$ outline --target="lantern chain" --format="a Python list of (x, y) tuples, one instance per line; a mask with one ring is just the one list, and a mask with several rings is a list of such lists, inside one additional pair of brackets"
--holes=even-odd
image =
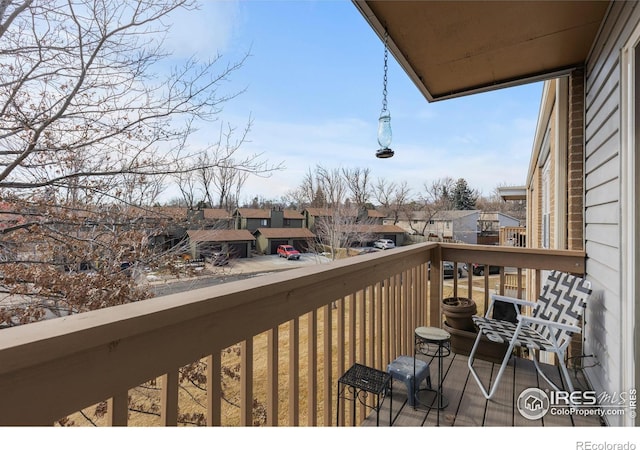
[(388, 34), (385, 28), (384, 43), (384, 67), (383, 74), (384, 72), (383, 81), (383, 93), (382, 108), (382, 112), (387, 111), (387, 81), (388, 59), (388, 44), (387, 46)]

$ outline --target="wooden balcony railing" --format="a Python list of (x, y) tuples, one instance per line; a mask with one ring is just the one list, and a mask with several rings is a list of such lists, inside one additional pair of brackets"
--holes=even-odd
[[(441, 325), (440, 299), (447, 295), (462, 295), (465, 291), (487, 304), (490, 275), (442, 282), (442, 261), (454, 261), (456, 265), (476, 263), (500, 266), (499, 291), (504, 289), (506, 274), (517, 274), (516, 290), (524, 289), (525, 283), (539, 286), (541, 270), (554, 269), (583, 274), (585, 253), (473, 245), (425, 243), (349, 258), (329, 264), (303, 268), (76, 315), (0, 331), (0, 425), (50, 425), (85, 408), (107, 400), (105, 425), (136, 424), (130, 409), (132, 390), (152, 379), (161, 392), (158, 425), (177, 425), (179, 412), (186, 409), (181, 393), (180, 367), (199, 361), (206, 364), (206, 387), (202, 406), (207, 425), (335, 425), (336, 386), (338, 377), (355, 362), (382, 369), (400, 354), (412, 354), (413, 332), (418, 325)], [(221, 370), (226, 363), (224, 350), (239, 345), (238, 404), (229, 407), (228, 394), (223, 389)], [(369, 411), (358, 406), (354, 424), (349, 413), (340, 413), (342, 425), (358, 425)], [(254, 416), (255, 403), (264, 404), (264, 421)], [(533, 274), (524, 281), (524, 273)]]
[(500, 227), (499, 234), (499, 245), (503, 246), (526, 247), (526, 227), (502, 226), (504, 227)]

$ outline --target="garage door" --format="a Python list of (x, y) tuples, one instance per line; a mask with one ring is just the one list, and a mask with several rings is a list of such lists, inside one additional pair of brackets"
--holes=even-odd
[(296, 248), (299, 252), (303, 253), (307, 253), (308, 251), (309, 244), (307, 240), (294, 240), (293, 243), (294, 248)]
[(232, 254), (237, 258), (246, 258), (248, 257), (247, 244), (245, 243), (235, 243), (231, 244), (230, 242), (229, 247), (229, 249)]

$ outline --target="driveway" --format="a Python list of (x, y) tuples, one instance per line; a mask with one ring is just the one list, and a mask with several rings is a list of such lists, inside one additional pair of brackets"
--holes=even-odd
[(287, 260), (277, 255), (262, 255), (245, 258), (232, 259), (227, 266), (214, 266), (208, 263), (199, 272), (195, 277), (184, 277), (148, 275), (142, 283), (148, 283), (156, 296), (168, 294), (217, 284), (265, 274), (331, 262), (330, 258), (311, 253), (303, 253), (299, 260)]
[(261, 273), (273, 271), (287, 270), (307, 266), (327, 263), (332, 261), (324, 256), (312, 253), (302, 253), (299, 260), (288, 260), (277, 255), (260, 255), (247, 258), (242, 258), (231, 260), (229, 265), (215, 268), (214, 270), (227, 274), (238, 274)]

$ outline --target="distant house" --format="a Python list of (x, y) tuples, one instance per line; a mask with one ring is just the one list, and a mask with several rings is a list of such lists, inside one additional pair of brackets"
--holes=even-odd
[[(446, 210), (433, 213), (426, 211), (415, 211), (408, 213), (403, 213), (399, 215), (396, 225), (404, 230), (409, 235), (421, 235), (444, 241), (454, 241), (472, 244), (483, 244), (494, 245), (498, 243), (500, 226), (518, 226), (519, 222), (516, 218), (497, 212), (484, 212), (477, 210)], [(387, 218), (384, 223), (392, 223), (395, 219)]]
[(309, 247), (309, 243), (315, 239), (315, 234), (306, 228), (260, 228), (254, 231), (256, 251), (260, 254), (275, 254), (279, 245), (291, 245), (301, 252), (307, 252)]
[(189, 243), (190, 253), (193, 258), (209, 257), (215, 252), (221, 252), (228, 253), (234, 257), (241, 258), (246, 258), (250, 256), (252, 246), (255, 240), (254, 236), (246, 230), (188, 230)]
[(204, 229), (234, 229), (234, 222), (232, 214), (228, 211), (224, 209), (204, 208), (202, 211), (202, 217)]
[(259, 228), (303, 228), (305, 225), (305, 218), (300, 212), (295, 210), (278, 208), (268, 209), (244, 208), (237, 208), (233, 215), (236, 230), (237, 229), (245, 229), (253, 233)]
[(402, 245), (404, 241), (405, 230), (392, 224), (384, 224), (385, 214), (373, 209), (360, 209), (353, 207), (351, 208), (306, 208), (303, 212), (306, 221), (307, 227), (315, 233), (318, 226), (322, 221), (330, 223), (337, 221), (350, 225), (350, 231), (356, 236), (352, 239), (353, 245), (371, 245), (375, 240), (384, 238), (393, 240), (398, 245)]
[(137, 208), (140, 210), (137, 214), (144, 218), (145, 223), (156, 227), (157, 231), (150, 239), (156, 247), (167, 249), (172, 248), (187, 238), (187, 230), (222, 229), (233, 229), (233, 220), (232, 216), (228, 211), (223, 209), (203, 208), (171, 207), (154, 207), (150, 209)]
[[(440, 240), (448, 241), (452, 240), (472, 244), (478, 244), (478, 222), (481, 212), (478, 210), (446, 210), (433, 213), (425, 211), (415, 211), (410, 213), (410, 215), (402, 214), (396, 224), (409, 234), (421, 234), (427, 237), (437, 238)], [(388, 218), (384, 223), (389, 223), (394, 220)]]
[(501, 227), (517, 227), (521, 224), (519, 220), (506, 214), (498, 212), (482, 212), (478, 220), (478, 232), (477, 243), (487, 245), (498, 245), (499, 243), (500, 231)]

